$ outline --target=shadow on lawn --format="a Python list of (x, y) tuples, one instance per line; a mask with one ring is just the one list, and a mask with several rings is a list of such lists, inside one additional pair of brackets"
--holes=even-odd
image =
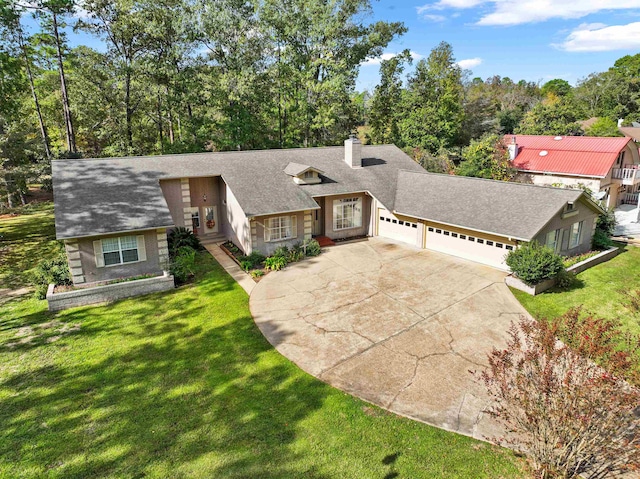
[(179, 477), (183, 476), (277, 478), (299, 476), (321, 478), (310, 466), (293, 465), (301, 458), (289, 448), (295, 438), (297, 423), (322, 406), (328, 387), (305, 374), (278, 356), (256, 328), (245, 307), (228, 307), (239, 314), (212, 312), (210, 321), (202, 312), (208, 307), (226, 308), (224, 300), (207, 303), (201, 296), (215, 294), (241, 304), (246, 298), (229, 291), (237, 288), (225, 277), (218, 281), (206, 281), (184, 294), (157, 294), (116, 308), (123, 315), (116, 319), (111, 308), (83, 308), (57, 317), (66, 323), (82, 322), (82, 329), (54, 346), (66, 349), (57, 361), (47, 360), (48, 348), (32, 344), (29, 355), (43, 354), (36, 367), (6, 376), (0, 385), (4, 398), (0, 404), (0, 455), (3, 463), (12, 465), (14, 474), (27, 471), (71, 477), (107, 476), (122, 477)]

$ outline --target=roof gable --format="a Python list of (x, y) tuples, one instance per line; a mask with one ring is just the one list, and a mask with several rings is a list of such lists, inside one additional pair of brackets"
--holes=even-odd
[[(555, 188), (458, 176), (409, 172), (403, 171), (399, 173), (395, 207), (397, 213), (522, 240), (529, 241), (570, 201), (576, 202), (586, 195), (581, 190)], [(596, 205), (588, 200), (587, 205), (595, 211), (600, 211)]]

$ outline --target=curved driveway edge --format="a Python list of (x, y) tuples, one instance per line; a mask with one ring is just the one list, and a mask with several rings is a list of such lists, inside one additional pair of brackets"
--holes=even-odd
[(256, 285), (250, 296), (250, 308), (257, 326), (276, 349), (304, 370), (333, 386), (398, 414), (479, 439), (501, 435), (501, 428), (483, 411), (489, 403), (484, 387), (476, 382), (469, 371), (484, 369), (487, 355), (493, 347), (502, 347), (511, 321), (526, 313), (504, 284), (505, 273), (472, 262), (378, 238), (372, 238), (367, 241), (342, 245), (327, 249), (318, 257), (290, 265), (285, 270), (269, 274)]

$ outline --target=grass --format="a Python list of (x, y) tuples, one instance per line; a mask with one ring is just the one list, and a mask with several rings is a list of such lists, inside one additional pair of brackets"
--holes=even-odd
[(593, 267), (577, 275), (578, 285), (568, 291), (553, 289), (536, 296), (531, 296), (525, 293), (512, 289), (513, 293), (520, 302), (534, 317), (551, 319), (563, 315), (571, 308), (581, 306), (588, 311), (599, 317), (615, 319), (619, 318), (624, 329), (634, 334), (640, 335), (640, 315), (629, 306), (629, 301), (622, 292), (640, 290), (640, 277), (637, 273), (640, 269), (640, 248), (628, 246), (618, 256), (609, 261)]
[(0, 288), (16, 289), (30, 285), (31, 272), (40, 260), (52, 255), (58, 245), (55, 239), (55, 231), (53, 219), (53, 206), (51, 202), (32, 204), (20, 209), (15, 210), (21, 214), (17, 216), (0, 218)]
[(525, 463), (512, 452), (387, 413), (335, 389), (304, 373), (274, 350), (256, 328), (249, 311), (247, 294), (204, 252), (197, 282), (174, 290), (103, 306), (78, 308), (57, 313), (48, 313), (45, 302), (29, 298), (13, 299), (0, 307), (0, 477), (25, 478), (29, 477), (72, 478), (98, 477), (119, 478), (211, 477), (222, 478), (501, 478), (526, 477)]

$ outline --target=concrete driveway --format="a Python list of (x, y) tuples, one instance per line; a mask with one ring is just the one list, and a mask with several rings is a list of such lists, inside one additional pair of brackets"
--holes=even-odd
[(526, 313), (503, 283), (504, 273), (472, 262), (378, 238), (342, 245), (326, 249), (319, 257), (288, 266), (285, 270), (269, 274), (256, 285), (250, 297), (250, 308), (256, 323), (270, 343), (281, 353), (309, 373), (338, 388), (396, 413), (443, 428), (482, 439), (500, 434), (500, 429), (483, 410), (489, 402), (483, 386), (475, 382), (469, 371), (484, 369), (487, 354), (492, 348), (504, 346), (505, 333), (511, 321)]

